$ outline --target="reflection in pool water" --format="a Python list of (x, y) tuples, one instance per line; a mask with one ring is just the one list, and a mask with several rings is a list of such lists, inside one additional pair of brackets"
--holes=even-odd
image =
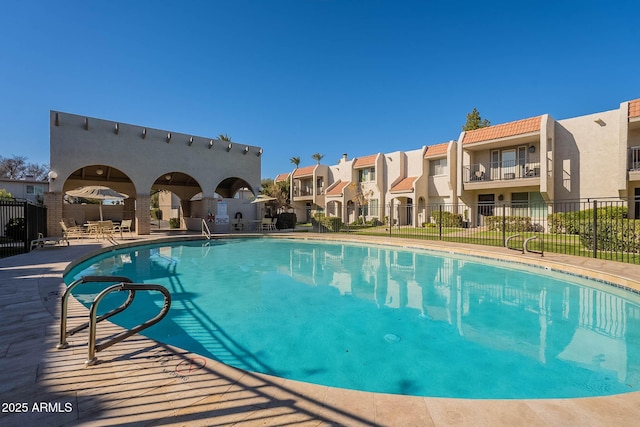
[[(67, 282), (85, 274), (120, 274), (138, 281), (163, 284), (172, 292), (173, 302), (169, 316), (146, 332), (148, 336), (241, 368), (309, 382), (370, 391), (415, 395), (474, 398), (536, 398), (597, 396), (640, 390), (640, 296), (588, 280), (538, 269), (464, 257), (391, 248), (275, 239), (233, 239), (204, 244), (196, 242), (173, 246), (144, 246), (112, 252), (82, 263), (67, 276)], [(136, 297), (136, 310), (116, 316), (114, 322), (127, 326), (138, 324), (147, 311), (153, 315), (162, 299)], [(87, 305), (102, 287), (90, 284), (79, 287), (75, 295)]]

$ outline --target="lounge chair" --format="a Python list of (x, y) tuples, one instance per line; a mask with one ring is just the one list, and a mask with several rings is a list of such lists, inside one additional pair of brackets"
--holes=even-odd
[(132, 222), (132, 220), (128, 219), (130, 220), (122, 220), (120, 224), (121, 225), (114, 225), (113, 230), (113, 232), (119, 232), (122, 240), (123, 237), (123, 232), (129, 232), (131, 238), (132, 237), (133, 237), (131, 228)]
[(42, 233), (38, 233), (38, 238), (31, 241), (30, 250), (33, 250), (39, 247), (42, 248), (46, 246), (63, 246), (64, 243), (66, 243), (66, 246), (69, 246), (69, 241), (66, 236), (58, 237), (44, 237)]
[(85, 235), (85, 231), (84, 227), (78, 226), (67, 226), (66, 222), (61, 220), (60, 224), (62, 229), (64, 239), (79, 238), (83, 238)]

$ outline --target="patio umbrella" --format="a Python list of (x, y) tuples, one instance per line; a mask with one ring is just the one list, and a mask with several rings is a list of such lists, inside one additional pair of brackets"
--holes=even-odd
[(103, 221), (102, 202), (104, 200), (118, 200), (130, 197), (129, 196), (118, 192), (108, 187), (102, 186), (87, 186), (67, 191), (66, 194), (70, 196), (98, 200), (100, 201), (99, 207), (100, 211), (100, 220)]
[(272, 201), (276, 200), (276, 198), (268, 196), (262, 195), (257, 195), (259, 196), (255, 196), (249, 203), (254, 204), (261, 203), (265, 202)]

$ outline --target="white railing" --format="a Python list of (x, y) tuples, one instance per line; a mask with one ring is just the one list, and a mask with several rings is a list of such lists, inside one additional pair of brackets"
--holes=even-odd
[(211, 232), (205, 219), (202, 219), (202, 223), (201, 227), (202, 231), (202, 235), (206, 237), (207, 239), (211, 239)]

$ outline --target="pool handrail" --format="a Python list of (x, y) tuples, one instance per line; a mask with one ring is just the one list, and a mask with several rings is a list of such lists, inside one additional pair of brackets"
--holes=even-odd
[[(68, 300), (74, 288), (82, 284), (90, 282), (96, 283), (132, 283), (132, 280), (123, 276), (83, 276), (70, 284), (64, 292), (61, 298), (61, 308), (60, 331), (59, 343), (55, 348), (62, 349), (69, 347), (66, 340), (67, 336), (71, 336), (80, 331), (89, 327), (90, 322), (87, 322), (67, 331)], [(121, 312), (127, 308), (133, 301), (135, 294), (131, 292), (125, 302), (120, 306), (98, 317), (97, 320), (99, 322)]]
[(202, 235), (205, 236), (208, 240), (211, 239), (211, 232), (209, 228), (207, 223), (206, 223), (205, 219), (202, 219), (202, 223), (201, 227), (202, 231)]
[[(168, 290), (163, 286), (155, 284), (135, 283), (122, 282), (104, 289), (101, 293), (96, 296), (90, 310), (89, 317), (89, 330), (88, 353), (88, 358), (85, 362), (85, 366), (90, 366), (98, 362), (95, 353), (103, 350), (157, 323), (165, 317), (169, 310), (171, 305), (171, 296)], [(96, 315), (99, 303), (106, 295), (115, 291), (128, 291), (134, 295), (136, 291), (157, 291), (163, 294), (164, 298), (164, 303), (159, 313), (154, 317), (134, 327), (120, 333), (101, 344), (96, 344), (96, 328), (97, 324), (100, 320)]]

